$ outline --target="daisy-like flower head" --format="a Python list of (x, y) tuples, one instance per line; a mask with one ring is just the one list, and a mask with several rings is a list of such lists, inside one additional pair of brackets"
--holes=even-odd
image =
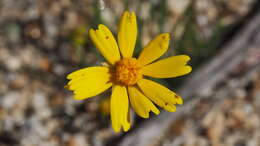
[(109, 65), (105, 66), (101, 66), (89, 67), (78, 70), (68, 75), (67, 78), (70, 80), (67, 85), (67, 89), (74, 91), (74, 99), (81, 100), (89, 98), (97, 95), (112, 87), (112, 93), (110, 102), (111, 120), (114, 131), (119, 132), (122, 127), (124, 131), (128, 131), (130, 127), (129, 116), (129, 104), (138, 115), (144, 118), (148, 118), (150, 110), (157, 115), (160, 112), (154, 104), (156, 104), (167, 111), (172, 112), (176, 111), (176, 104), (182, 104), (183, 102), (182, 98), (167, 88), (151, 80), (145, 79), (145, 76), (156, 78), (169, 78), (181, 76), (191, 72), (192, 68), (186, 64), (190, 60), (190, 56), (183, 55), (175, 56), (157, 61), (155, 61), (167, 51), (169, 44), (170, 36), (167, 32), (159, 35), (145, 46), (138, 58), (132, 58), (137, 36), (137, 25), (135, 13), (126, 11), (121, 17), (117, 42), (110, 30), (104, 25), (100, 24), (96, 30), (90, 29), (89, 34), (91, 39), (96, 47), (108, 62)]

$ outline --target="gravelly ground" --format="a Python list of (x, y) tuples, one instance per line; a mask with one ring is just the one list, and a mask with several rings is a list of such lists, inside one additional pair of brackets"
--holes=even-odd
[(260, 75), (259, 68), (252, 72), (245, 79), (245, 75), (238, 77), (232, 77), (223, 82), (221, 86), (216, 89), (215, 92), (208, 96), (194, 102), (195, 106), (192, 111), (187, 114), (180, 116), (178, 120), (174, 123), (172, 125), (168, 132), (160, 141), (158, 145), (167, 146), (207, 146), (211, 145), (216, 146), (256, 146), (260, 145), (260, 113), (259, 115), (260, 107)]
[[(93, 47), (86, 38), (86, 32), (80, 28), (88, 28), (100, 22), (104, 22), (115, 32), (117, 25), (117, 20), (124, 9), (124, 3), (112, 0), (104, 2), (99, 1), (97, 8), (102, 9), (101, 14), (97, 14), (94, 0), (80, 0), (76, 1), (66, 0), (55, 1), (25, 0), (21, 1), (9, 0), (1, 0), (0, 5), (0, 102), (0, 145), (7, 146), (17, 145), (26, 146), (52, 146), (63, 145), (70, 146), (103, 145), (103, 142), (118, 135), (113, 132), (110, 126), (109, 117), (101, 116), (99, 109), (99, 101), (104, 96), (109, 96), (106, 93), (96, 98), (81, 102), (72, 100), (71, 93), (64, 90), (65, 75), (80, 66), (97, 64), (98, 60)], [(239, 139), (243, 143), (244, 134), (251, 139), (259, 139), (259, 122), (259, 112), (259, 102), (256, 102), (259, 97), (259, 75), (251, 78), (249, 91), (247, 86), (230, 91), (231, 97), (221, 100), (207, 98), (202, 100), (202, 104), (198, 104), (198, 114), (199, 120), (188, 116), (183, 119), (183, 130), (176, 136), (178, 140), (172, 140), (171, 132), (160, 141), (161, 145), (181, 144), (190, 145), (198, 141), (207, 145), (211, 140), (216, 144), (228, 144)], [(166, 0), (167, 17), (163, 18), (164, 24), (159, 23), (161, 11), (156, 11), (161, 5), (158, 0), (150, 1), (132, 2), (129, 7), (137, 12), (144, 25), (141, 44), (144, 44), (161, 31), (173, 32), (175, 39), (181, 38), (185, 25), (177, 22), (182, 22), (182, 16), (186, 15), (185, 10), (192, 2), (188, 0), (184, 1)], [(217, 23), (226, 26), (237, 22), (245, 16), (254, 0), (230, 0), (226, 1), (218, 0), (212, 1), (198, 0), (193, 4), (196, 12), (197, 28), (201, 35), (196, 37), (203, 39), (213, 35), (214, 29), (213, 25)], [(200, 110), (207, 109), (208, 104), (214, 106), (206, 113)], [(236, 132), (236, 126), (241, 126), (245, 128)], [(229, 132), (235, 129), (236, 134), (228, 136)], [(219, 127), (223, 122), (227, 128)], [(255, 131), (254, 136), (250, 136), (251, 131)], [(188, 141), (183, 142), (183, 138), (188, 137)], [(231, 109), (227, 114), (225, 109)], [(196, 129), (190, 128), (195, 124)], [(226, 140), (222, 141), (224, 135)], [(202, 134), (197, 134), (198, 130)]]

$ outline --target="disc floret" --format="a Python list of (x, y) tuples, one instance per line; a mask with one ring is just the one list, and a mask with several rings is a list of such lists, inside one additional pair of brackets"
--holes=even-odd
[(137, 59), (133, 58), (124, 58), (122, 59), (116, 63), (115, 70), (115, 82), (122, 85), (129, 86), (136, 84), (138, 80), (140, 80), (142, 78), (141, 67)]

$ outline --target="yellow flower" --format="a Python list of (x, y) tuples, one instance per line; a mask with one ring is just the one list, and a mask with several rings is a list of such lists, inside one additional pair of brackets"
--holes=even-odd
[(112, 126), (115, 131), (119, 132), (122, 126), (124, 131), (128, 131), (130, 127), (130, 123), (128, 118), (129, 114), (129, 102), (136, 113), (143, 118), (148, 118), (150, 110), (157, 115), (160, 112), (154, 104), (156, 104), (167, 111), (172, 112), (176, 111), (176, 104), (182, 104), (183, 102), (181, 97), (167, 88), (153, 81), (143, 78), (146, 76), (156, 78), (170, 78), (184, 75), (191, 72), (192, 68), (186, 64), (190, 60), (190, 56), (183, 55), (175, 56), (157, 61), (155, 61), (167, 51), (169, 44), (170, 37), (168, 33), (164, 33), (159, 35), (153, 40), (145, 46), (138, 58), (132, 58), (137, 36), (137, 25), (135, 13), (126, 11), (121, 18), (119, 28), (117, 43), (110, 30), (104, 25), (100, 24), (96, 30), (90, 29), (89, 34), (91, 39), (96, 47), (109, 63), (109, 65), (83, 68), (72, 73), (66, 77), (70, 80), (67, 86), (68, 89), (74, 91), (74, 100), (83, 100), (97, 95), (112, 87), (112, 93), (110, 102), (110, 106)]

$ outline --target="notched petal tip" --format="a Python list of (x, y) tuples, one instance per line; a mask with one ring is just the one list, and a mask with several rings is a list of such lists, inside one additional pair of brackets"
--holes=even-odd
[(149, 114), (147, 113), (146, 113), (142, 115), (138, 115), (141, 117), (145, 119), (149, 118)]
[(77, 71), (74, 71), (70, 73), (65, 77), (69, 80), (72, 80), (74, 78), (76, 73), (75, 72)]
[(179, 55), (182, 56), (184, 61), (187, 62), (191, 60), (191, 57), (187, 55)]
[(185, 66), (184, 65), (185, 69), (184, 70), (186, 74), (190, 73), (192, 70), (192, 68), (189, 64), (188, 66), (188, 62), (191, 60), (190, 56), (186, 55), (179, 55), (183, 57), (183, 61), (186, 63), (184, 64)]
[(159, 115), (160, 114), (160, 110), (157, 108), (152, 108), (151, 110), (154, 114)]
[(184, 66), (186, 67), (186, 74), (190, 73), (192, 71), (192, 67), (188, 65)]
[(115, 133), (117, 133), (121, 132), (121, 129), (125, 132), (129, 131), (130, 127), (131, 127), (129, 123), (125, 124), (127, 125), (119, 125), (115, 127), (112, 127)]
[(126, 132), (130, 129), (131, 125), (130, 127), (130, 123), (125, 123), (123, 126), (123, 131)]
[(192, 69), (192, 67), (188, 65), (184, 65), (186, 66), (183, 66), (183, 70), (182, 74), (185, 75), (191, 73)]
[(183, 99), (180, 97), (179, 96), (176, 100), (177, 104), (182, 105), (183, 103)]
[(176, 112), (176, 106), (168, 104), (163, 107), (163, 108), (169, 112)]
[(136, 17), (136, 15), (134, 11), (124, 11), (123, 15), (121, 16), (124, 17), (125, 17), (129, 19), (132, 19)]
[(69, 85), (65, 85), (64, 88), (65, 89), (70, 90), (70, 89)]
[(162, 34), (159, 36), (161, 40), (159, 43), (159, 45), (160, 49), (161, 49), (166, 51), (169, 47), (169, 43), (170, 37), (168, 33), (163, 33), (165, 34)]
[(182, 105), (183, 104), (183, 100), (182, 97), (176, 94), (175, 93), (174, 98), (176, 102), (176, 104)]
[(136, 23), (136, 16), (134, 12), (130, 12), (128, 15), (129, 22), (132, 23)]

